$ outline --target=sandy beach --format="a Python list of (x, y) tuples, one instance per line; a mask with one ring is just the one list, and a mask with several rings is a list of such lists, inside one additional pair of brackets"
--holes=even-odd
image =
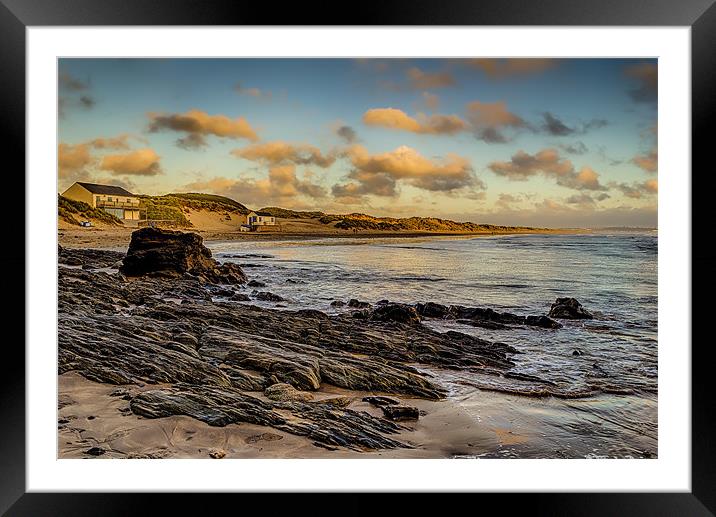
[[(310, 438), (297, 436), (268, 427), (245, 423), (215, 427), (186, 416), (174, 416), (158, 419), (148, 419), (132, 414), (128, 401), (112, 394), (123, 388), (87, 380), (75, 372), (59, 375), (58, 458), (87, 458), (86, 450), (100, 446), (104, 451), (102, 458), (208, 458), (214, 456), (225, 458), (329, 458), (350, 457), (373, 458), (449, 458), (457, 456), (476, 456), (496, 451), (501, 444), (513, 444), (521, 438), (510, 429), (481, 427), (457, 404), (446, 401), (437, 402), (414, 398), (402, 400), (424, 412), (424, 416), (415, 422), (404, 422), (397, 438), (413, 448), (357, 452), (343, 449), (331, 450), (316, 446)], [(366, 412), (378, 418), (382, 415), (379, 409), (361, 400), (364, 396), (381, 394), (347, 390), (324, 384), (315, 394), (316, 400), (338, 396), (346, 396), (354, 400), (347, 408)], [(161, 388), (161, 384), (131, 388), (137, 392)], [(262, 397), (261, 392), (253, 392), (253, 396)]]
[[(459, 232), (395, 231), (384, 231), (366, 230), (356, 231), (335, 229), (333, 226), (321, 224), (317, 219), (278, 219), (279, 229), (271, 231), (243, 232), (238, 230), (239, 220), (227, 220), (217, 213), (203, 210), (188, 210), (187, 215), (193, 226), (182, 230), (195, 232), (202, 236), (205, 241), (262, 241), (293, 240), (327, 238), (382, 238), (403, 237), (407, 238), (445, 236), (485, 236), (515, 234), (569, 234), (584, 233), (590, 231), (583, 229), (514, 229), (503, 232), (481, 232), (477, 233)], [(63, 246), (84, 248), (109, 249), (126, 248), (129, 244), (134, 227), (119, 227), (98, 223), (91, 227), (79, 227), (60, 220), (58, 231), (58, 243)]]

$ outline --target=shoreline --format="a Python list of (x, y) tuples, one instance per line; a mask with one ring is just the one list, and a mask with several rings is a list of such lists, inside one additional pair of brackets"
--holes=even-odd
[[(540, 398), (493, 390), (454, 378), (450, 372), (467, 369), (506, 378), (522, 351), (502, 342), (480, 340), (460, 332), (439, 332), (427, 325), (371, 318), (370, 313), (379, 314), (380, 301), (361, 318), (349, 313), (329, 314), (316, 309), (282, 310), (227, 301), (237, 293), (250, 302), (244, 287), (213, 284), (187, 278), (124, 278), (113, 274), (123, 253), (105, 251), (89, 252), (61, 252), (59, 295), (60, 366), (59, 370), (58, 453), (60, 458), (93, 457), (92, 448), (100, 458), (462, 458), (655, 457), (658, 451), (655, 434), (602, 418), (589, 409), (597, 405), (607, 412), (641, 405), (647, 413), (655, 411), (656, 397), (603, 392), (577, 399), (562, 399), (544, 387), (546, 380), (534, 376), (512, 377), (517, 384), (543, 386)], [(381, 409), (362, 400), (366, 396), (387, 396), (420, 412), (418, 420), (390, 423)], [(268, 399), (267, 387), (282, 383), (292, 384), (311, 401)], [(633, 433), (628, 444), (602, 447), (599, 441), (624, 431)], [(348, 403), (326, 411), (326, 399), (349, 399)], [(596, 447), (584, 453), (586, 438)], [(474, 236), (438, 234), (427, 237)]]
[[(370, 239), (403, 238), (459, 237), (468, 238), (525, 235), (569, 235), (590, 234), (595, 231), (588, 229), (548, 229), (520, 230), (500, 232), (436, 232), (400, 231), (328, 232), (233, 232), (187, 228), (177, 228), (177, 230), (196, 233), (202, 237), (205, 242), (263, 242), (286, 241), (305, 241), (325, 239)], [(61, 228), (58, 232), (58, 242), (61, 246), (71, 248), (113, 249), (127, 248), (133, 231), (137, 228), (91, 228), (87, 229)]]

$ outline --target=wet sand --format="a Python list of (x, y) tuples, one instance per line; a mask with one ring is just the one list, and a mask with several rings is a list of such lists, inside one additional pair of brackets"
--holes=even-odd
[[(58, 458), (217, 458), (449, 458), (457, 456), (479, 456), (497, 451), (502, 445), (512, 443), (516, 438), (510, 429), (479, 425), (460, 405), (451, 400), (433, 401), (401, 397), (401, 401), (417, 407), (425, 413), (417, 422), (401, 422), (405, 429), (395, 437), (415, 448), (362, 452), (341, 449), (332, 451), (315, 445), (309, 438), (297, 436), (268, 427), (244, 423), (215, 427), (186, 416), (146, 419), (130, 413), (128, 401), (109, 394), (122, 387), (90, 381), (74, 372), (59, 375)], [(356, 399), (348, 408), (367, 412), (377, 417), (383, 416), (380, 410), (360, 399), (370, 393), (352, 391), (323, 385), (315, 394), (317, 400), (343, 394)], [(85, 452), (93, 447), (99, 447), (108, 451), (98, 457)], [(162, 385), (144, 385), (140, 390), (158, 389)], [(250, 394), (262, 399), (260, 392)]]

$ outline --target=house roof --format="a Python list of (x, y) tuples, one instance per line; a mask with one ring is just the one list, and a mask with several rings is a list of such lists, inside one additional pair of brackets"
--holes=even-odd
[(118, 186), (104, 185), (81, 182), (76, 182), (81, 186), (87, 190), (95, 194), (129, 196), (133, 197), (136, 196), (123, 188)]

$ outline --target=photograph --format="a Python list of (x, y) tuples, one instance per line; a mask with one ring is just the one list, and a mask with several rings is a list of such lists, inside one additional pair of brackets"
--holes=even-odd
[(57, 334), (57, 459), (483, 459), (659, 459), (658, 278), (658, 57), (477, 57), (58, 57), (56, 61), (57, 141), (57, 294)]

